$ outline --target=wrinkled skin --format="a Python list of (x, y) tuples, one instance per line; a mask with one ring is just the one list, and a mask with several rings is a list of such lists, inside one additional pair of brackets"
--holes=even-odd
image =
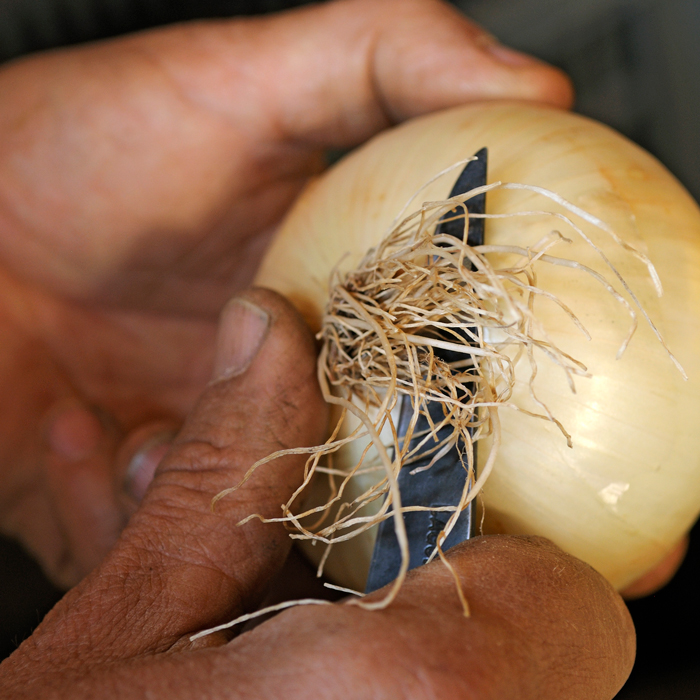
[(243, 341), (230, 341), (237, 328), (253, 326), (226, 308), (216, 362), (219, 377), (204, 392), (160, 466), (142, 504), (103, 563), (62, 600), (33, 634), (0, 668), (0, 694), (8, 700), (27, 698), (282, 698), (433, 698), (599, 700), (612, 698), (627, 677), (634, 659), (634, 629), (623, 601), (597, 572), (543, 540), (500, 536), (478, 538), (449, 552), (471, 607), (471, 618), (464, 618), (452, 577), (440, 561), (414, 571), (389, 609), (376, 613), (346, 603), (290, 609), (228, 643), (222, 632), (190, 643), (190, 634), (255, 608), (272, 574), (281, 567), (290, 545), (283, 527), (255, 522), (238, 529), (234, 523), (252, 511), (273, 516), (300, 478), (304, 457), (286, 457), (258, 472), (246, 486), (221, 501), (215, 513), (210, 510), (211, 498), (221, 489), (238, 481), (251, 462), (281, 447), (314, 443), (322, 438), (325, 407), (314, 379), (314, 343), (293, 310), (280, 298), (266, 290), (252, 290), (245, 297), (269, 315), (268, 331), (247, 371), (227, 375), (224, 356)]
[[(312, 692), (321, 697), (610, 698), (630, 672), (635, 636), (622, 601), (594, 571), (543, 541), (483, 537), (450, 554), (473, 609), (472, 619), (462, 618), (451, 580), (439, 563), (413, 573), (395, 606), (376, 614), (346, 604), (290, 610), (230, 642), (216, 635), (190, 646), (189, 633), (254, 609), (289, 553), (285, 532), (254, 522), (236, 529), (237, 520), (254, 511), (276, 516), (300, 477), (301, 462), (293, 457), (276, 463), (210, 513), (210, 497), (236, 481), (253, 461), (280, 447), (317, 443), (325, 431), (325, 411), (314, 380), (314, 345), (292, 309), (276, 296), (260, 290), (245, 292), (252, 318), (226, 306), (217, 335), (217, 322), (227, 300), (247, 287), (275, 227), (306, 180), (322, 168), (325, 149), (353, 146), (395, 122), (436, 109), (480, 99), (517, 98), (567, 107), (573, 98), (568, 80), (556, 70), (504, 48), (438, 0), (344, 0), (267, 18), (190, 24), (25, 59), (0, 69), (0, 390), (7, 399), (0, 410), (0, 530), (24, 543), (58, 584), (75, 587), (17, 652), (0, 667), (2, 697), (302, 697)], [(266, 315), (269, 323), (257, 356), (243, 369), (231, 360), (255, 334), (255, 321)]]

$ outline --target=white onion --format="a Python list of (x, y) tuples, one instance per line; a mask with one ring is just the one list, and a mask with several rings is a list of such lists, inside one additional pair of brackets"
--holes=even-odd
[[(576, 218), (576, 224), (601, 247), (628, 284), (689, 376), (686, 382), (647, 323), (643, 319), (622, 358), (615, 356), (629, 329), (630, 316), (593, 278), (579, 271), (541, 266), (537, 282), (571, 307), (593, 337), (589, 342), (554, 304), (539, 302), (538, 316), (555, 344), (588, 366), (591, 378), (577, 378), (575, 394), (571, 392), (560, 368), (548, 362), (540, 365), (538, 379), (539, 395), (572, 437), (571, 449), (555, 425), (502, 408), (502, 442), (495, 467), (483, 491), (484, 531), (542, 535), (593, 566), (621, 589), (659, 562), (692, 524), (700, 509), (700, 211), (679, 183), (648, 154), (607, 127), (570, 113), (512, 103), (490, 103), (459, 108), (415, 120), (380, 135), (307, 187), (280, 230), (259, 272), (257, 283), (275, 289), (291, 299), (316, 331), (319, 327), (332, 269), (351, 270), (370, 247), (380, 240), (409, 199), (437, 173), (485, 146), (489, 148), (489, 181), (521, 183), (546, 188), (610, 225), (619, 236), (647, 255), (655, 265), (665, 291), (659, 299), (645, 266), (588, 222)], [(487, 220), (486, 244), (531, 246), (555, 227), (570, 236), (551, 216)], [(372, 547), (372, 533), (337, 547), (325, 570), (339, 584), (362, 589)], [(498, 189), (487, 194), (487, 212), (504, 213), (535, 209), (566, 210), (531, 191)], [(610, 271), (588, 245), (577, 238), (562, 254), (610, 276)], [(445, 199), (457, 174), (453, 172), (422, 190), (418, 201)], [(519, 363), (514, 403), (530, 407), (526, 362)], [(480, 463), (488, 450), (479, 448)]]

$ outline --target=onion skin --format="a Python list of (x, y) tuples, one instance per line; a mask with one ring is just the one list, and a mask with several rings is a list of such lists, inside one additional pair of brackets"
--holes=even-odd
[[(612, 130), (583, 117), (543, 107), (501, 102), (462, 107), (414, 120), (378, 136), (307, 187), (284, 222), (261, 267), (256, 282), (284, 294), (296, 305), (314, 330), (318, 330), (333, 267), (348, 271), (385, 233), (408, 199), (435, 174), (486, 145), (489, 149), (489, 180), (530, 184), (550, 189), (611, 225), (619, 235), (651, 258), (664, 286), (664, 296), (657, 297), (645, 267), (587, 223), (581, 226), (605, 251), (639, 299), (690, 378), (685, 381), (643, 319), (622, 359), (615, 357), (629, 327), (629, 316), (593, 279), (582, 272), (541, 266), (537, 285), (559, 296), (574, 312), (593, 337), (588, 341), (554, 304), (538, 300), (538, 317), (555, 343), (587, 366), (592, 378), (577, 378), (575, 395), (569, 391), (562, 370), (543, 359), (539, 364), (537, 394), (573, 437), (571, 450), (555, 425), (509, 410), (501, 410), (503, 442), (494, 471), (483, 491), (484, 532), (542, 535), (599, 570), (616, 588), (623, 589), (662, 560), (694, 522), (700, 508), (700, 210), (684, 189), (654, 158)], [(551, 218), (516, 218), (487, 221), (486, 244), (532, 245), (554, 228), (572, 238), (575, 234)], [(345, 547), (330, 569), (331, 576), (348, 586), (360, 584), (372, 540)], [(487, 196), (488, 213), (534, 209), (563, 210), (531, 192), (496, 190)], [(553, 253), (582, 262), (612, 278), (593, 250), (578, 239)], [(445, 199), (457, 174), (450, 175), (424, 189), (411, 211), (423, 201)], [(527, 389), (528, 362), (520, 362), (513, 403), (533, 408)], [(478, 450), (480, 463), (488, 450), (486, 444)]]

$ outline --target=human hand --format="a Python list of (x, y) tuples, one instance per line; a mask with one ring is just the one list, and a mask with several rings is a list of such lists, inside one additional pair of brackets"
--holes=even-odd
[(209, 509), (212, 497), (220, 490), (238, 482), (252, 462), (280, 448), (316, 443), (324, 437), (325, 406), (315, 381), (315, 349), (308, 331), (288, 304), (272, 293), (255, 289), (225, 309), (216, 357), (215, 375), (165, 457), (143, 503), (102, 565), (65, 596), (29, 639), (0, 666), (0, 694), (5, 700), (102, 698), (206, 699), (351, 698), (515, 698), (545, 700), (607, 700), (613, 697), (630, 672), (634, 657), (634, 628), (621, 599), (597, 572), (543, 540), (501, 536), (478, 538), (448, 552), (471, 606), (471, 618), (464, 618), (451, 575), (439, 561), (411, 572), (397, 599), (387, 610), (370, 612), (348, 603), (291, 609), (230, 641), (221, 632), (190, 643), (191, 634), (254, 609), (288, 552), (289, 540), (281, 526), (253, 521), (237, 529), (236, 522), (253, 512), (275, 515), (300, 479), (305, 457), (286, 457), (260, 468), (245, 486), (218, 503), (216, 514)]
[(167, 444), (207, 382), (211, 369), (216, 320), (225, 300), (250, 284), (266, 244), (295, 195), (310, 176), (322, 167), (325, 148), (352, 146), (393, 123), (435, 109), (479, 99), (516, 98), (566, 106), (572, 101), (569, 82), (560, 72), (497, 45), (479, 29), (438, 0), (345, 0), (265, 18), (194, 23), (32, 57), (4, 67), (0, 73), (0, 324), (2, 334), (0, 432), (0, 530), (21, 540), (59, 585), (72, 586), (102, 559), (133, 510)]

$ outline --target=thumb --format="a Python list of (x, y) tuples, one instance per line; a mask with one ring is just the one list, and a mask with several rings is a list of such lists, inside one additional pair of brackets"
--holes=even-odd
[[(178, 27), (132, 40), (148, 42), (184, 92), (227, 118), (265, 143), (278, 140), (323, 147), (354, 146), (391, 124), (432, 111), (475, 101), (502, 99), (531, 101), (569, 108), (573, 98), (571, 82), (563, 72), (536, 59), (500, 45), (498, 41), (443, 0), (338, 0), (265, 17)], [(193, 45), (201, 48), (195, 55)]]
[(323, 440), (326, 423), (326, 409), (315, 378), (315, 348), (310, 333), (290, 304), (274, 293), (259, 288), (229, 302), (222, 315), (217, 348), (214, 377), (160, 465), (143, 502), (105, 562), (54, 609), (39, 632), (59, 635), (63, 642), (80, 628), (81, 649), (90, 648), (89, 655), (125, 658), (168, 648), (184, 635), (229, 618), (254, 605), (264, 593), (267, 582), (281, 568), (291, 544), (282, 525), (251, 522), (239, 528), (235, 524), (253, 512), (274, 518), (301, 480), (305, 457), (289, 455), (263, 467), (240, 489), (221, 501), (212, 513), (212, 499), (221, 491), (238, 483), (251, 464), (280, 449), (315, 444)]

